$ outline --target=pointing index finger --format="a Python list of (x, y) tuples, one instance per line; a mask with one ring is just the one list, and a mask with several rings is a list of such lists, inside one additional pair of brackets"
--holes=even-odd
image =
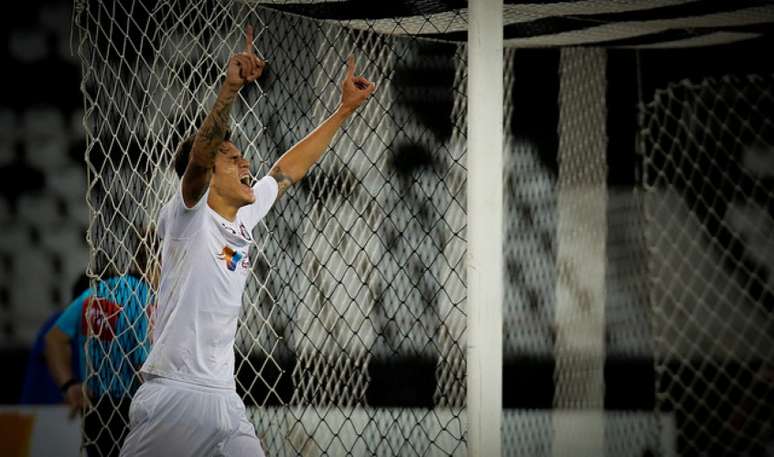
[(253, 53), (253, 29), (252, 25), (248, 24), (246, 27), (245, 50), (246, 53), (252, 55)]
[(354, 55), (350, 54), (348, 57), (347, 62), (347, 78), (351, 80), (354, 76), (355, 68), (355, 62)]

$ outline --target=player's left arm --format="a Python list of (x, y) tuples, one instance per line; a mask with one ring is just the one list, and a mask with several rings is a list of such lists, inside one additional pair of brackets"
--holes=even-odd
[(304, 138), (293, 146), (278, 159), (267, 174), (277, 181), (279, 189), (277, 199), (292, 185), (299, 181), (318, 160), (328, 148), (335, 134), (351, 114), (368, 99), (375, 89), (375, 84), (362, 76), (355, 76), (355, 66), (354, 57), (350, 56), (347, 61), (347, 71), (342, 83), (341, 99), (336, 111)]
[(66, 325), (73, 334), (75, 331), (74, 327), (78, 324), (71, 318), (75, 315), (79, 315), (82, 304), (83, 295), (68, 306), (68, 308), (46, 334), (44, 354), (51, 375), (55, 382), (59, 386), (65, 402), (69, 405), (71, 419), (82, 411), (84, 404), (81, 381), (71, 368), (73, 355), (71, 345), (72, 336), (63, 330), (59, 325)]

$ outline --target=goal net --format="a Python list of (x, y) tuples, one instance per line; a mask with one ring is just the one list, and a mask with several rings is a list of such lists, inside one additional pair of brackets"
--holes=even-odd
[[(244, 26), (256, 28), (255, 51), (269, 63), (265, 76), (242, 90), (232, 110), (232, 139), (250, 161), (253, 175), (262, 176), (279, 156), (327, 117), (337, 105), (346, 56), (355, 54), (359, 71), (378, 85), (374, 96), (345, 124), (320, 162), (274, 206), (252, 235), (252, 271), (245, 291), (236, 342), (236, 385), (268, 456), (466, 456), (466, 249), (467, 51), (465, 43), (437, 40), (436, 35), (467, 30), (466, 9), (436, 11), (434, 2), (405, 2), (410, 18), (358, 19), (357, 11), (300, 8), (300, 1), (278, 8), (267, 2), (215, 0), (75, 0), (75, 23), (82, 66), (88, 182), (90, 273), (94, 288), (109, 278), (134, 272), (150, 286), (151, 292), (140, 297), (145, 313), (128, 318), (120, 309), (96, 307), (87, 349), (89, 388), (118, 387), (91, 400), (85, 415), (84, 444), (106, 455), (119, 447), (126, 433), (126, 408), (140, 381), (138, 367), (150, 346), (159, 247), (154, 231), (159, 209), (179, 186), (172, 161), (176, 144), (196, 129), (212, 105), (229, 55), (242, 50)], [(637, 141), (642, 178), (624, 193), (609, 186), (608, 52), (600, 48), (557, 48), (550, 81), (531, 79), (536, 62), (510, 48), (504, 53), (504, 256), (503, 357), (519, 369), (505, 386), (503, 418), (503, 454), (511, 456), (641, 455), (692, 455), (757, 452), (771, 435), (772, 335), (772, 81), (770, 75), (672, 84), (642, 105)], [(650, 410), (607, 411), (606, 365), (611, 356), (649, 361), (655, 381), (643, 395), (652, 397)], [(543, 104), (554, 104), (556, 117), (540, 118)], [(528, 94), (552, 83), (550, 97)], [(547, 380), (542, 387), (524, 378)]]
[(641, 152), (643, 156), (645, 228), (648, 249), (649, 297), (652, 309), (656, 363), (656, 406), (659, 413), (673, 415), (677, 423), (676, 446), (681, 455), (763, 455), (771, 451), (774, 383), (774, 237), (774, 191), (771, 185), (774, 172), (774, 75), (751, 75), (676, 82), (660, 91), (642, 109)]
[[(241, 2), (130, 2), (90, 1), (76, 3), (83, 71), (91, 223), (88, 237), (93, 254), (89, 272), (96, 280), (126, 272), (138, 246), (149, 244), (159, 208), (174, 192), (178, 182), (171, 164), (177, 142), (195, 130), (211, 106), (229, 54), (242, 50), (244, 25), (254, 25), (256, 52), (269, 62), (266, 76), (242, 90), (232, 112), (232, 139), (250, 161), (254, 175), (262, 176), (280, 155), (328, 116), (338, 103), (346, 57), (354, 53), (359, 69), (379, 87), (373, 97), (348, 121), (322, 160), (280, 201), (253, 234), (252, 266), (236, 341), (236, 383), (268, 455), (464, 455), (463, 411), (465, 394), (464, 319), (465, 137), (465, 54), (459, 46), (385, 34), (387, 25), (319, 21)], [(123, 438), (111, 429), (113, 398), (100, 398), (87, 412), (118, 443)], [(453, 14), (443, 24), (392, 24), (413, 29), (459, 26)], [(100, 438), (86, 429), (86, 445), (97, 444)], [(113, 374), (93, 367), (91, 375), (98, 378)], [(435, 78), (444, 78), (443, 90), (433, 89)]]

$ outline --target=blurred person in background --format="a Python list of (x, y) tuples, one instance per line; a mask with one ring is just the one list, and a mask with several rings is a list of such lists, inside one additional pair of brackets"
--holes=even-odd
[[(63, 313), (64, 308), (60, 308), (51, 315), (41, 327), (36, 336), (35, 341), (29, 356), (21, 395), (19, 403), (31, 405), (50, 404), (62, 404), (63, 396), (47, 365), (44, 351), (46, 335)], [(70, 300), (76, 299), (84, 290), (89, 288), (89, 280), (84, 272), (74, 283), (71, 289)], [(71, 345), (71, 350), (74, 355), (71, 368), (73, 373), (80, 373), (80, 365), (81, 361), (74, 340)]]
[[(128, 273), (108, 275), (97, 282), (94, 290), (88, 287), (69, 305), (46, 335), (46, 358), (53, 377), (73, 417), (85, 410), (84, 425), (84, 445), (89, 456), (114, 456), (118, 454), (126, 434), (129, 421), (128, 414), (131, 398), (142, 382), (139, 371), (150, 350), (150, 326), (155, 297), (153, 290), (157, 282), (157, 270), (147, 253), (154, 248), (140, 248)], [(80, 373), (73, 372), (71, 362), (74, 354), (71, 348), (73, 342), (77, 343), (81, 360)], [(144, 270), (152, 273), (143, 276)]]

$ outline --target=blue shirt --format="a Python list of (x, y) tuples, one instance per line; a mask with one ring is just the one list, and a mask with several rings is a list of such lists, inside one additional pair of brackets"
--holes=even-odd
[[(124, 275), (103, 280), (97, 284), (96, 296), (88, 288), (67, 307), (55, 325), (77, 343), (80, 349), (81, 375), (86, 381), (87, 390), (95, 396), (108, 395), (117, 398), (133, 394), (141, 383), (139, 371), (150, 350), (150, 334), (148, 330), (153, 298), (151, 289), (147, 283), (132, 276)], [(89, 370), (93, 374), (87, 378)]]
[[(20, 403), (25, 404), (59, 404), (63, 402), (63, 397), (55, 381), (49, 371), (45, 358), (45, 336), (61, 315), (63, 310), (58, 310), (49, 317), (37, 333), (34, 345), (29, 355)], [(73, 373), (80, 373), (79, 354), (74, 340), (70, 345), (73, 351), (72, 364)]]

